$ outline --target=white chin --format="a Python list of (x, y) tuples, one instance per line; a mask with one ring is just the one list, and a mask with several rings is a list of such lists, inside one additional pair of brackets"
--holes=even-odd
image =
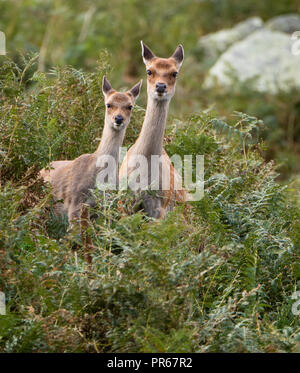
[(156, 90), (154, 93), (154, 98), (158, 100), (165, 100), (169, 98), (168, 94), (166, 92), (160, 93), (159, 94)]
[(118, 131), (122, 129), (123, 129), (124, 125), (123, 123), (119, 124), (118, 125), (115, 121), (113, 124), (113, 128)]

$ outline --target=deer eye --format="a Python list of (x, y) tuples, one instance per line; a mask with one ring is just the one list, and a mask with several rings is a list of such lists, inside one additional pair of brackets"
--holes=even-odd
[(152, 74), (151, 70), (147, 70), (147, 74), (150, 75)]
[(130, 110), (132, 110), (133, 106), (131, 105), (129, 105), (128, 108)]
[(176, 78), (178, 74), (178, 72), (173, 72), (172, 75), (175, 79)]
[(106, 104), (106, 107), (109, 108), (111, 107), (111, 104)]

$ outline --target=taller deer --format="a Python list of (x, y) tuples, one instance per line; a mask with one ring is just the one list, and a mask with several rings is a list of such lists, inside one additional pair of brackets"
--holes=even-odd
[(100, 143), (96, 151), (91, 154), (84, 154), (73, 160), (57, 161), (51, 162), (51, 170), (43, 169), (40, 171), (40, 175), (46, 182), (50, 182), (52, 186), (55, 200), (63, 200), (60, 210), (67, 213), (69, 222), (73, 222), (87, 217), (87, 210), (82, 208), (84, 204), (93, 205), (93, 202), (90, 190), (96, 188), (96, 180), (99, 173), (108, 167), (104, 163), (99, 161), (103, 157), (113, 159), (115, 167), (109, 167), (109, 172), (114, 174), (107, 175), (109, 180), (114, 179), (118, 185), (118, 169), (120, 148), (123, 142), (126, 130), (131, 118), (131, 110), (139, 94), (142, 81), (137, 84), (130, 90), (126, 92), (118, 92), (112, 88), (105, 76), (102, 83), (102, 90), (104, 95), (106, 108), (104, 127)]
[[(122, 163), (119, 175), (120, 179), (127, 176), (129, 180), (131, 175), (138, 167), (137, 165), (139, 156), (144, 156), (147, 160), (147, 181), (148, 187), (157, 181), (155, 178), (158, 178), (158, 190), (154, 196), (146, 192), (142, 192), (142, 200), (143, 208), (148, 216), (156, 218), (163, 218), (167, 212), (173, 208), (175, 200), (182, 202), (188, 200), (188, 194), (181, 186), (182, 181), (181, 177), (174, 168), (167, 154), (163, 148), (163, 142), (170, 100), (175, 93), (176, 79), (184, 58), (184, 51), (182, 45), (178, 46), (173, 54), (170, 58), (161, 58), (154, 55), (150, 48), (141, 42), (143, 60), (146, 66), (147, 76), (147, 93), (148, 97), (146, 113), (141, 132), (135, 143), (128, 151)], [(154, 175), (153, 169), (155, 169), (153, 162), (160, 162), (159, 175)], [(162, 183), (162, 176), (169, 187), (167, 189), (163, 188)], [(155, 161), (153, 156), (158, 156)]]

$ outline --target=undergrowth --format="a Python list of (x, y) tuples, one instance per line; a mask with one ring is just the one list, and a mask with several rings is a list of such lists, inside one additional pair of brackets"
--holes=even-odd
[[(278, 183), (276, 169), (272, 162), (266, 163), (261, 156), (263, 145), (256, 140), (262, 124), (252, 117), (237, 112), (236, 125), (229, 125), (208, 111), (200, 112), (183, 121), (170, 118), (166, 139), (166, 148), (169, 154), (205, 154), (205, 198), (188, 206), (179, 206), (162, 221), (151, 221), (140, 213), (130, 213), (132, 194), (124, 191), (103, 196), (95, 192), (97, 217), (92, 221), (89, 230), (93, 240), (93, 265), (89, 268), (84, 262), (82, 248), (74, 249), (74, 241), (79, 239), (67, 231), (66, 221), (53, 213), (50, 188), (37, 179), (37, 171), (55, 159), (71, 159), (85, 152), (94, 151), (101, 135), (104, 112), (100, 81), (109, 68), (103, 54), (96, 73), (86, 73), (69, 67), (53, 69), (50, 75), (34, 72), (35, 56), (25, 59), (23, 69), (6, 59), (0, 70), (0, 274), (0, 290), (6, 294), (7, 316), (0, 316), (0, 351), (5, 352), (290, 352), (300, 350), (300, 317), (292, 313), (292, 295), (300, 286), (299, 244), (300, 240), (300, 212), (299, 201), (289, 186)], [(134, 141), (142, 123), (143, 109), (136, 107), (126, 138), (127, 145)], [(118, 209), (120, 200), (125, 209)]]

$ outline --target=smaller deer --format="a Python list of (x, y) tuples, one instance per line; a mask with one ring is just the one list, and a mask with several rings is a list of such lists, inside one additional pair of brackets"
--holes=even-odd
[(39, 172), (44, 181), (48, 182), (52, 185), (54, 198), (57, 200), (63, 200), (59, 207), (60, 212), (66, 212), (70, 224), (80, 220), (82, 236), (83, 235), (84, 219), (85, 225), (88, 217), (88, 211), (86, 207), (94, 205), (90, 190), (96, 188), (96, 179), (100, 172), (107, 168), (107, 164), (103, 165), (98, 162), (101, 157), (111, 157), (114, 161), (115, 167), (108, 169), (115, 175), (107, 175), (109, 179), (114, 178), (118, 186), (118, 168), (120, 148), (123, 142), (126, 130), (131, 118), (131, 111), (139, 94), (142, 82), (137, 83), (132, 89), (126, 92), (118, 92), (113, 89), (106, 77), (103, 77), (102, 88), (106, 106), (105, 121), (101, 141), (96, 151), (91, 154), (84, 154), (73, 160), (57, 161), (51, 162), (51, 170), (43, 169)]

